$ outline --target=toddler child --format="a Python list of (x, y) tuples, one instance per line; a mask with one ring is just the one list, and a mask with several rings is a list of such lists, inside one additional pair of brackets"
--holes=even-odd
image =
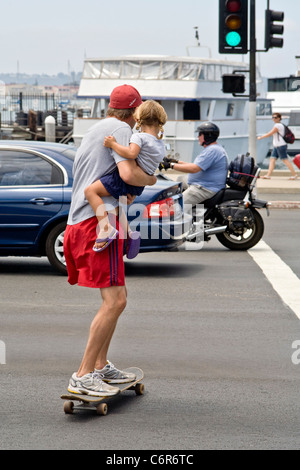
[[(162, 141), (163, 133), (163, 126), (167, 120), (167, 115), (163, 107), (157, 102), (153, 100), (147, 100), (140, 105), (134, 113), (134, 117), (137, 123), (136, 129), (141, 131), (133, 134), (128, 147), (118, 144), (113, 136), (105, 137), (104, 146), (112, 149), (122, 157), (128, 159), (136, 159), (139, 166), (149, 175), (153, 175), (165, 155), (165, 147)], [(139, 196), (143, 191), (144, 187), (133, 186), (127, 184), (121, 179), (117, 167), (112, 173), (105, 175), (85, 189), (85, 196), (93, 209), (98, 219), (97, 238), (93, 249), (98, 252), (103, 251), (117, 237), (118, 233), (117, 229), (111, 224), (107, 213), (104, 208), (102, 215), (96, 212), (99, 207), (105, 208), (102, 197), (108, 196), (112, 196), (116, 199), (126, 195)], [(139, 253), (140, 240), (140, 236), (139, 232), (131, 232), (127, 225), (127, 231), (128, 235), (126, 253), (128, 258), (134, 258)]]

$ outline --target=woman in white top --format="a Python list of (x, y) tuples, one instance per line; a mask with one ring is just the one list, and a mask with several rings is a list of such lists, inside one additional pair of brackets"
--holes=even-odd
[(272, 130), (268, 133), (259, 137), (258, 136), (258, 140), (269, 137), (273, 135), (273, 149), (270, 160), (269, 167), (267, 174), (262, 178), (266, 179), (270, 179), (273, 171), (275, 169), (276, 161), (279, 157), (289, 169), (293, 175), (288, 179), (293, 180), (298, 179), (298, 177), (292, 164), (288, 158), (287, 149), (287, 144), (283, 138), (285, 131), (284, 125), (280, 122), (282, 118), (281, 113), (274, 113), (272, 117), (275, 124)]

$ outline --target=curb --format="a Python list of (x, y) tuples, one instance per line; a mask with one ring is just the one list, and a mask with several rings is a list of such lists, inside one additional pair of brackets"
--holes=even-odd
[(270, 201), (270, 210), (275, 209), (300, 209), (300, 201)]

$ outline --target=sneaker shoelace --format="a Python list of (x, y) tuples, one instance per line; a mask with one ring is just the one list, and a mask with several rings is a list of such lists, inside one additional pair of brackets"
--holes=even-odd
[(92, 379), (95, 379), (99, 381), (99, 380), (102, 381), (104, 380), (102, 380), (104, 376), (104, 375), (100, 373), (96, 372), (92, 372), (91, 375)]
[(116, 377), (122, 376), (122, 375), (121, 371), (116, 368), (113, 363), (111, 363), (108, 359), (106, 367), (107, 368), (107, 372), (113, 373), (115, 376)]

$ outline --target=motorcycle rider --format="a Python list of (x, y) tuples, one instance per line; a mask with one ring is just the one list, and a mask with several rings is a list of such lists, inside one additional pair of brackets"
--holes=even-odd
[(196, 158), (193, 163), (187, 163), (183, 161), (177, 161), (173, 159), (165, 158), (158, 168), (166, 170), (170, 168), (183, 173), (188, 173), (188, 188), (183, 194), (184, 204), (188, 204), (193, 206), (213, 197), (219, 191), (225, 187), (228, 171), (228, 157), (224, 148), (217, 142), (220, 132), (218, 126), (211, 122), (203, 122), (197, 129), (199, 140), (199, 144), (205, 148)]

